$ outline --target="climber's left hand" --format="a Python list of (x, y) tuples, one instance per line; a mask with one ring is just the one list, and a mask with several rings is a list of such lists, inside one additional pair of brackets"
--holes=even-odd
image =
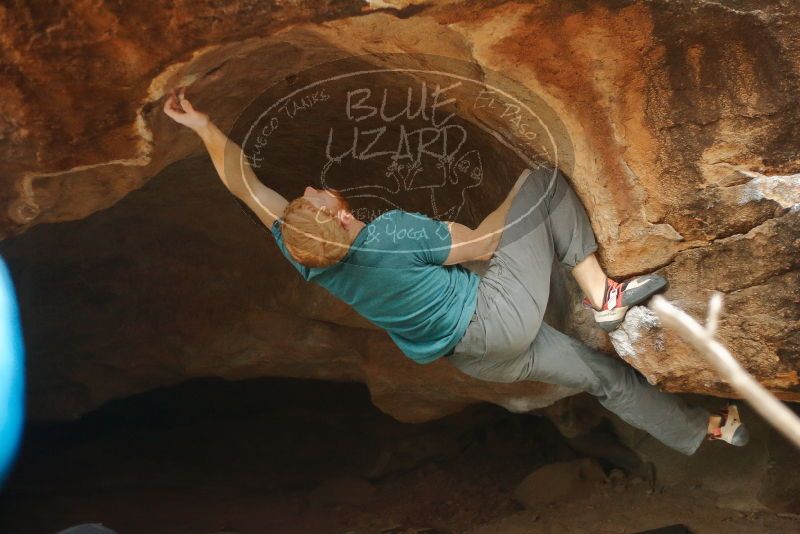
[(209, 121), (208, 115), (195, 110), (191, 104), (185, 96), (185, 87), (181, 87), (178, 91), (173, 90), (168, 98), (164, 101), (163, 111), (175, 121), (196, 131), (203, 128), (208, 125)]

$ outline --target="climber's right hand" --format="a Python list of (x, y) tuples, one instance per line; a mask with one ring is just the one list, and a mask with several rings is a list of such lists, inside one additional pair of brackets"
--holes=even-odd
[(201, 129), (208, 125), (209, 121), (208, 115), (195, 110), (191, 104), (185, 96), (185, 87), (181, 87), (178, 91), (173, 90), (165, 101), (163, 108), (164, 112), (175, 121), (196, 131)]

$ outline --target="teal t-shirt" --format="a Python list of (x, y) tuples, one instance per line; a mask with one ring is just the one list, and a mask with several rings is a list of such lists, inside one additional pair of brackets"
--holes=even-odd
[(450, 251), (451, 237), (446, 224), (419, 213), (393, 210), (382, 214), (361, 230), (345, 256), (334, 265), (323, 268), (309, 268), (296, 262), (285, 247), (279, 220), (273, 223), (271, 230), (282, 253), (306, 280), (315, 282), (351, 306), (361, 315), (377, 326), (386, 330), (405, 355), (419, 363), (428, 363), (448, 353), (464, 335), (475, 309), (480, 276), (458, 265), (442, 266)]

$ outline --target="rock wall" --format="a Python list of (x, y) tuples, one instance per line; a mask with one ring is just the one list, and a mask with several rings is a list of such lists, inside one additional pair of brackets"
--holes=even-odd
[[(197, 376), (277, 375), (365, 381), (379, 407), (404, 420), (429, 420), (481, 399), (524, 410), (547, 405), (570, 392), (542, 384), (486, 384), (465, 377), (441, 361), (423, 368), (405, 360), (386, 337), (317, 288), (302, 283), (263, 233), (240, 212), (217, 183), (198, 137), (170, 121), (161, 111), (162, 96), (172, 87), (188, 84), (191, 100), (225, 130), (235, 129), (267, 87), (294, 83), (310, 70), (348, 56), (385, 69), (419, 53), (451, 58), (461, 74), (501, 85), (539, 117), (591, 218), (607, 271), (617, 277), (659, 270), (672, 282), (667, 296), (696, 316), (702, 316), (711, 290), (727, 295), (720, 335), (752, 373), (785, 400), (799, 400), (800, 310), (798, 255), (800, 240), (800, 142), (798, 95), (800, 9), (790, 1), (749, 0), (736, 3), (660, 1), (576, 0), (516, 2), (248, 2), (127, 5), (81, 2), (0, 7), (0, 230), (6, 238), (1, 247), (16, 277), (29, 351), (32, 414), (58, 418), (81, 413), (108, 399)], [(609, 340), (579, 307), (574, 285), (560, 273), (549, 318), (592, 345), (618, 353), (652, 381), (670, 390), (728, 396), (732, 394), (682, 342), (660, 329), (645, 309), (637, 310)], [(508, 127), (505, 146), (475, 135), (484, 152), (485, 187), (469, 195), (458, 220), (473, 224), (491, 210), (518, 173), (530, 144), (521, 130)], [(288, 197), (299, 194), (313, 165), (265, 167), (263, 177)], [(456, 114), (477, 131), (512, 122), (507, 107), (493, 112), (455, 103)], [(313, 135), (324, 135), (337, 118), (320, 115), (319, 126), (280, 146), (280, 161), (299, 161)]]

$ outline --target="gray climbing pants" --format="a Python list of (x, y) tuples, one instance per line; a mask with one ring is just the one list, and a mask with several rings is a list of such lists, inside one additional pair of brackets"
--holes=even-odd
[(597, 249), (593, 231), (582, 204), (560, 171), (542, 167), (535, 170), (526, 170), (527, 177), (512, 203), (500, 243), (479, 285), (476, 310), (464, 335), (448, 359), (453, 365), (466, 374), (482, 380), (507, 383), (528, 380), (551, 383), (590, 393), (598, 398), (602, 405), (628, 423), (648, 433), (670, 447), (687, 455), (693, 454), (705, 438), (709, 413), (702, 408), (689, 406), (676, 396), (661, 391), (648, 383), (644, 377), (621, 360), (590, 348), (551, 327), (542, 321), (549, 296), (551, 271), (554, 258), (571, 268)]

